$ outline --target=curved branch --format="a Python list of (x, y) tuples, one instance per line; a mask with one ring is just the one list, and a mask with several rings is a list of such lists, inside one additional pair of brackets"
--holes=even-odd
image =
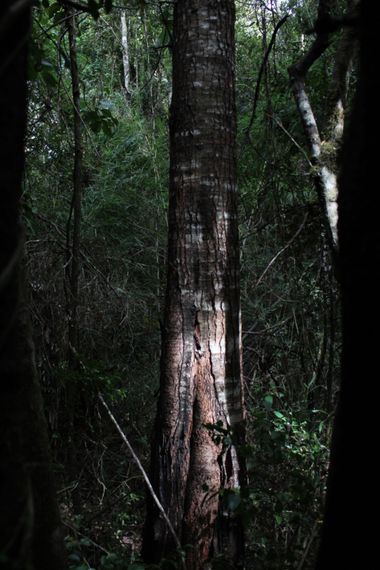
[[(322, 155), (322, 142), (319, 128), (305, 88), (305, 78), (310, 68), (324, 53), (330, 44), (331, 30), (325, 25), (331, 18), (330, 14), (333, 0), (320, 0), (319, 4), (317, 21), (314, 28), (316, 35), (315, 39), (307, 53), (291, 66), (288, 69), (292, 90), (310, 150), (311, 161), (315, 168), (314, 177), (317, 193), (325, 212), (325, 223), (328, 243), (336, 260), (338, 253), (338, 235), (337, 226), (338, 220), (337, 203), (338, 193), (336, 171), (336, 150), (334, 158), (335, 164), (332, 168), (327, 160)], [(333, 109), (331, 113), (333, 122), (336, 123), (333, 130), (333, 136), (327, 141), (334, 149), (334, 143), (338, 141), (343, 131), (343, 88), (349, 67), (350, 55), (346, 49), (347, 37), (351, 40), (352, 30), (346, 30), (343, 39), (338, 48), (335, 58), (334, 73), (331, 94)], [(344, 48), (345, 53), (341, 53)]]
[(247, 128), (246, 133), (247, 138), (249, 138), (250, 133), (255, 117), (259, 96), (260, 90), (260, 86), (263, 74), (271, 51), (273, 47), (275, 42), (276, 36), (279, 30), (289, 17), (289, 14), (287, 14), (277, 23), (272, 34), (272, 36), (265, 53), (260, 68), (256, 84), (254, 96), (252, 112), (249, 124)]
[[(129, 441), (111, 411), (104, 399), (101, 393), (99, 393), (98, 398), (106, 410), (107, 413), (127, 447), (143, 477), (151, 495), (155, 502), (171, 533), (179, 551), (182, 549), (181, 544), (171, 522), (160, 501), (155, 492), (148, 476), (143, 466)], [(182, 560), (182, 567), (185, 569), (184, 564)]]

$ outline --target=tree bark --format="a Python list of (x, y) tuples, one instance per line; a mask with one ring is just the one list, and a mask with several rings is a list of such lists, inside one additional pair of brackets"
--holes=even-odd
[(348, 130), (345, 136), (341, 176), (339, 182), (339, 226), (343, 331), (341, 386), (340, 397), (334, 427), (324, 524), (316, 569), (371, 568), (377, 556), (377, 526), (375, 522), (379, 495), (377, 462), (378, 434), (378, 412), (377, 379), (380, 309), (378, 270), (380, 263), (380, 226), (378, 220), (380, 197), (378, 190), (378, 136), (380, 122), (377, 110), (380, 88), (378, 62), (378, 38), (380, 22), (378, 11), (370, 0), (362, 0), (359, 23), (360, 41), (360, 64), (357, 94)]
[(47, 431), (35, 369), (29, 317), (25, 303), (23, 289), (24, 276), (21, 269), (23, 252), (23, 233), (20, 221), (20, 204), (24, 155), (24, 140), (26, 121), (27, 42), (29, 33), (30, 13), (28, 5), (9, 1), (2, 2), (0, 9), (0, 82), (0, 137), (1, 141), (0, 162), (0, 238), (1, 242), (0, 263), (0, 502), (0, 544), (1, 566), (7, 568), (49, 570), (53, 568), (62, 570), (66, 567), (60, 525), (60, 521), (52, 478)]
[[(324, 53), (330, 45), (331, 31), (329, 24), (332, 10), (336, 4), (336, 0), (320, 0), (317, 20), (315, 28), (316, 37), (307, 53), (293, 65), (289, 67), (289, 74), (293, 93), (305, 133), (310, 152), (310, 160), (314, 167), (314, 180), (318, 195), (325, 215), (327, 239), (336, 265), (339, 251), (338, 232), (338, 187), (337, 180), (339, 144), (343, 135), (344, 121), (344, 109), (347, 86), (347, 79), (354, 50), (355, 41), (355, 32), (350, 26), (344, 29), (336, 51), (329, 100), (329, 111), (325, 136), (322, 136), (305, 87), (306, 76), (310, 68)], [(357, 0), (348, 0), (348, 14), (356, 7)]]
[(121, 20), (121, 43), (122, 47), (123, 67), (123, 84), (125, 92), (125, 96), (128, 103), (130, 97), (130, 72), (129, 55), (128, 34), (127, 21), (126, 16), (126, 12), (122, 11), (120, 16)]
[[(174, 11), (173, 90), (170, 130), (171, 157), (169, 219), (168, 276), (162, 352), (161, 387), (152, 457), (152, 476), (155, 489), (183, 545), (190, 545), (186, 562), (188, 569), (208, 568), (212, 555), (223, 554), (237, 568), (242, 551), (242, 534), (238, 519), (233, 516), (227, 500), (228, 492), (238, 492), (244, 475), (237, 456), (236, 444), (243, 441), (243, 399), (241, 373), (241, 344), (239, 266), (235, 143), (236, 129), (234, 90), (234, 4), (232, 0), (184, 0), (176, 3)], [(165, 523), (150, 503), (145, 534), (144, 553), (146, 560), (157, 561), (175, 548)], [(211, 429), (217, 424), (224, 432)]]

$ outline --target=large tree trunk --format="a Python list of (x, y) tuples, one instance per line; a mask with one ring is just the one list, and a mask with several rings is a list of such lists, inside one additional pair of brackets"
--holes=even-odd
[(362, 11), (359, 21), (361, 55), (357, 95), (344, 146), (342, 169), (339, 191), (339, 227), (343, 325), (343, 338), (341, 392), (334, 428), (327, 496), (326, 511), (317, 565), (317, 570), (352, 568), (373, 568), (378, 557), (377, 515), (378, 511), (378, 413), (378, 366), (380, 303), (378, 274), (380, 263), (380, 194), (378, 189), (379, 127), (378, 99), (380, 90), (378, 50), (380, 19), (374, 3), (369, 0), (362, 0)]
[(26, 48), (30, 19), (30, 11), (25, 3), (6, 1), (0, 5), (0, 138), (1, 142), (0, 165), (0, 425), (0, 566), (6, 568), (49, 570), (65, 568), (59, 515), (50, 470), (50, 459), (47, 432), (35, 370), (33, 349), (29, 321), (22, 290), (23, 277), (21, 268), (23, 249), (23, 234), (20, 222), (20, 202), (24, 154), (24, 139), (26, 119)]
[[(191, 545), (187, 558), (187, 568), (207, 568), (211, 555), (224, 554), (237, 566), (242, 547), (240, 526), (228, 508), (227, 491), (238, 491), (243, 474), (237, 456), (235, 444), (243, 439), (243, 404), (242, 400), (239, 265), (235, 145), (234, 54), (234, 2), (230, 0), (183, 0), (174, 6), (173, 93), (170, 130), (171, 152), (168, 264), (168, 276), (162, 357), (161, 388), (152, 458), (152, 474), (155, 488), (183, 545)], [(173, 542), (164, 522), (151, 505), (147, 520), (144, 551), (147, 559), (156, 561), (173, 549)], [(215, 431), (205, 426), (218, 424), (227, 432)], [(233, 433), (233, 442), (226, 435), (230, 429)]]

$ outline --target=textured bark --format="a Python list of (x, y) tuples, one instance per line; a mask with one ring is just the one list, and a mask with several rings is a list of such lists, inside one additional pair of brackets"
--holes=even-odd
[(121, 43), (122, 47), (123, 67), (123, 82), (125, 91), (125, 95), (128, 102), (130, 96), (130, 78), (129, 57), (128, 34), (127, 21), (126, 16), (126, 12), (122, 11), (120, 16), (121, 20)]
[(378, 136), (380, 121), (377, 110), (380, 90), (378, 56), (379, 29), (380, 25), (379, 13), (371, 0), (363, 0), (360, 27), (360, 64), (357, 95), (348, 131), (345, 135), (339, 190), (339, 227), (343, 328), (341, 388), (333, 435), (325, 518), (316, 570), (352, 568), (372, 568), (378, 555), (378, 534), (375, 520), (379, 496), (377, 457), (378, 439), (378, 385), (377, 376), (379, 341), (380, 303), (378, 270), (380, 263), (380, 227), (379, 223), (380, 197), (378, 189)]
[[(239, 246), (238, 233), (235, 144), (234, 57), (234, 4), (232, 0), (183, 0), (174, 6), (173, 93), (170, 130), (171, 154), (169, 221), (168, 276), (162, 357), (161, 388), (152, 458), (153, 481), (157, 492), (183, 545), (191, 545), (187, 557), (187, 568), (207, 568), (212, 555), (223, 553), (231, 558), (236, 568), (242, 548), (240, 525), (232, 516), (220, 495), (223, 489), (238, 490), (243, 474), (238, 461), (235, 445), (215, 441), (215, 434), (204, 425), (220, 422), (224, 429), (233, 430), (234, 441), (241, 442), (243, 435), (243, 400), (241, 377), (241, 345), (239, 283)], [(146, 559), (157, 561), (174, 547), (167, 528), (152, 506), (148, 514), (144, 549)]]
[[(317, 22), (315, 27), (316, 37), (307, 53), (289, 68), (289, 72), (293, 93), (305, 133), (310, 152), (310, 159), (315, 168), (314, 174), (315, 184), (325, 215), (328, 242), (336, 261), (339, 249), (338, 236), (338, 195), (337, 174), (338, 166), (337, 162), (338, 148), (343, 133), (344, 123), (344, 110), (348, 76), (355, 43), (355, 32), (352, 27), (345, 28), (336, 50), (333, 73), (329, 97), (330, 107), (326, 124), (327, 128), (323, 137), (321, 133), (322, 129), (318, 126), (306, 89), (305, 82), (308, 71), (318, 58), (322, 56), (330, 44), (331, 29), (329, 25), (332, 10), (337, 4), (335, 0), (320, 0), (319, 5)], [(358, 0), (350, 0), (348, 4), (348, 14), (355, 8)]]
[[(64, 558), (59, 516), (50, 469), (50, 459), (46, 425), (43, 413), (39, 388), (35, 373), (33, 349), (29, 320), (23, 297), (22, 284), (24, 280), (21, 269), (23, 249), (22, 229), (20, 222), (20, 203), (24, 153), (23, 149), (26, 119), (26, 53), (30, 16), (28, 5), (5, 0), (0, 7), (0, 79), (1, 83), (0, 96), (0, 238), (1, 242), (0, 261), (0, 503), (0, 551), (2, 568), (50, 570), (54, 568), (60, 570), (66, 567)], [(5, 25), (7, 14), (12, 16)]]

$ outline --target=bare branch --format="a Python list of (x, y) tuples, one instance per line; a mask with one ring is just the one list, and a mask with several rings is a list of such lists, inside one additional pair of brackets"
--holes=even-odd
[(305, 158), (309, 166), (311, 167), (313, 166), (306, 152), (294, 138), (291, 134), (284, 126), (278, 118), (273, 115), (269, 115), (269, 116), (277, 125), (289, 138), (302, 154)]
[[(306, 54), (288, 68), (293, 93), (310, 150), (311, 161), (315, 168), (314, 177), (317, 193), (325, 212), (325, 223), (328, 242), (335, 258), (338, 252), (338, 239), (337, 224), (338, 220), (337, 201), (338, 194), (336, 170), (337, 162), (337, 154), (334, 144), (341, 138), (343, 131), (345, 85), (351, 59), (353, 32), (351, 28), (346, 29), (340, 42), (335, 56), (334, 69), (330, 93), (331, 109), (328, 114), (329, 118), (330, 136), (328, 140), (322, 142), (320, 131), (305, 88), (305, 81), (306, 75), (312, 65), (323, 55), (330, 44), (331, 32), (327, 24), (331, 19), (331, 11), (336, 4), (336, 0), (319, 0), (318, 15), (315, 27), (316, 37)], [(322, 149), (330, 146), (332, 150), (333, 165), (322, 153)], [(357, 0), (351, 0), (348, 8), (355, 8)], [(328, 143), (322, 148), (323, 143)]]
[(258, 76), (255, 89), (253, 104), (252, 112), (249, 124), (247, 128), (246, 133), (247, 138), (249, 138), (249, 134), (253, 124), (256, 112), (259, 97), (261, 80), (271, 51), (274, 45), (277, 33), (283, 24), (285, 23), (289, 16), (289, 14), (287, 14), (277, 23), (272, 34), (271, 39), (269, 43), (259, 70)]
[[(132, 446), (109, 408), (102, 395), (99, 392), (98, 396), (100, 401), (106, 410), (109, 416), (127, 447), (140, 471), (142, 474), (150, 493), (167, 525), (179, 550), (182, 550), (181, 544), (177, 535), (160, 501), (155, 492), (147, 474)], [(182, 567), (186, 570), (184, 562), (182, 562)]]
[(306, 223), (308, 216), (308, 212), (307, 212), (304, 217), (300, 226), (292, 237), (280, 251), (274, 256), (265, 269), (255, 284), (255, 288), (259, 285), (270, 268), (281, 254), (292, 244), (301, 232), (303, 229)]

